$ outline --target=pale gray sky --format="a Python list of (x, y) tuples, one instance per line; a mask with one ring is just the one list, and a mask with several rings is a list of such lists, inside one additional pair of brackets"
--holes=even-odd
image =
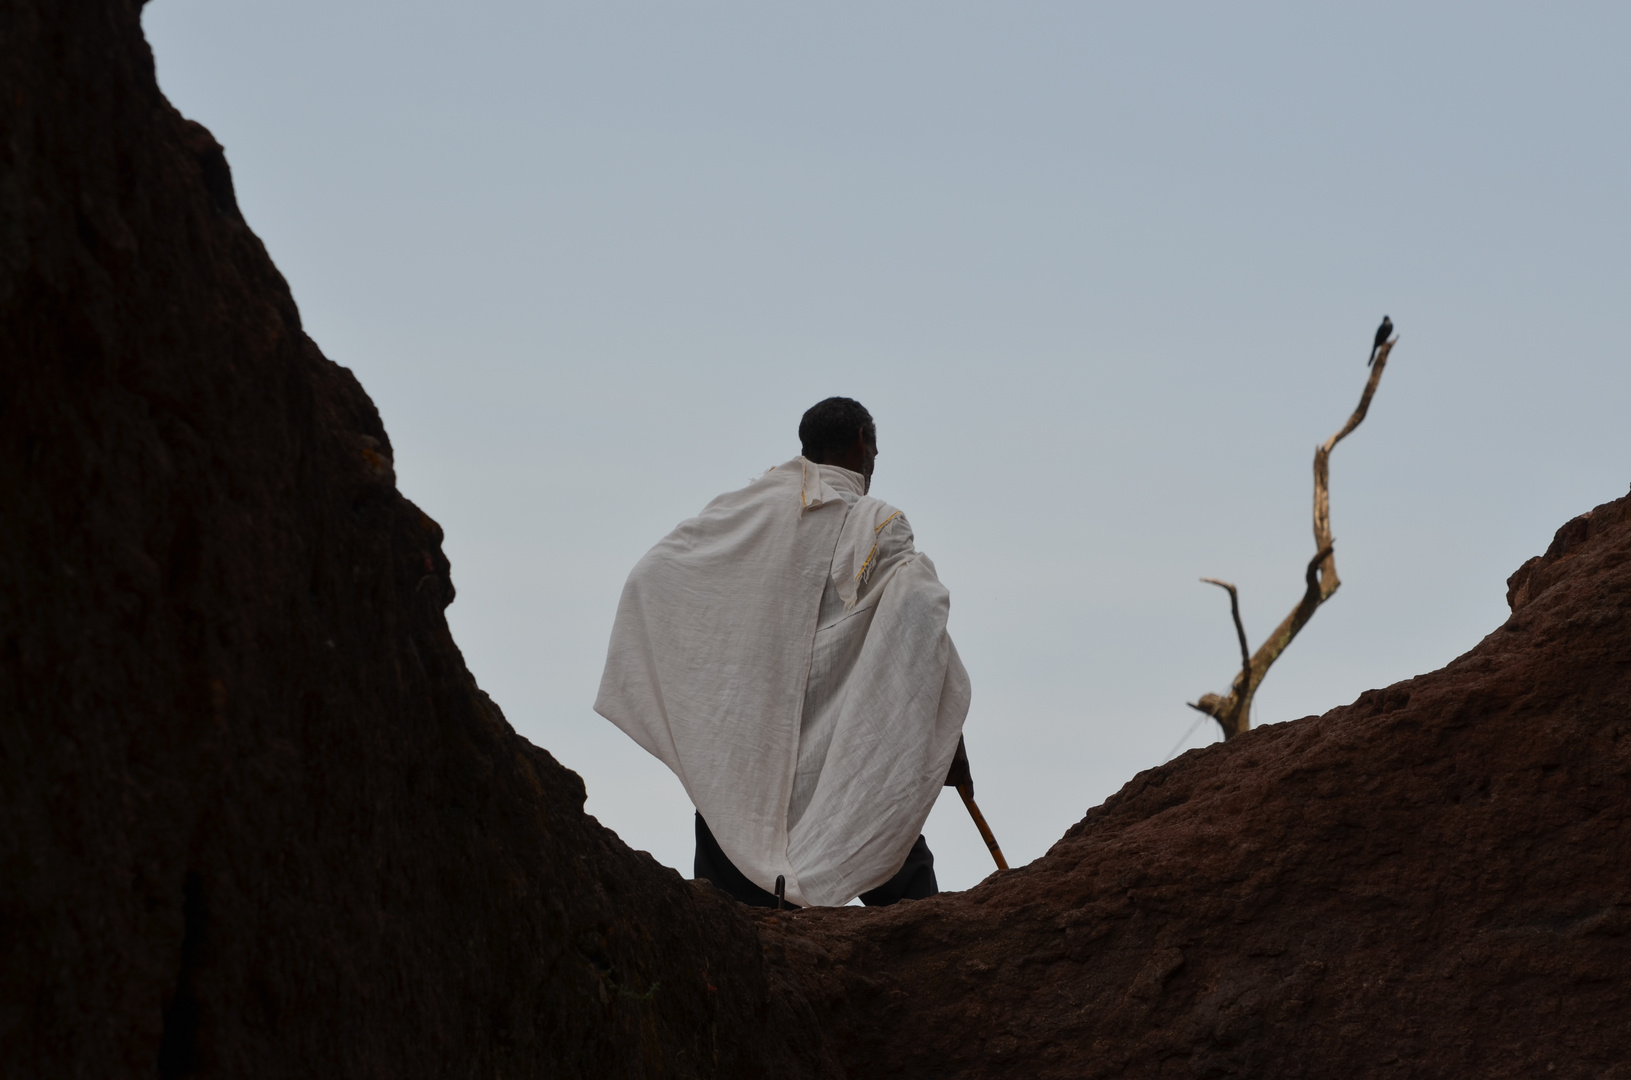
[[(1254, 646), (1293, 604), (1310, 554), (1310, 455), (1357, 403), (1370, 336), (1385, 311), (1402, 336), (1368, 421), (1333, 455), (1333, 520), (1343, 586), (1271, 673), (1258, 699), (1259, 723), (1320, 712), (1459, 655), (1504, 618), (1504, 579), (1570, 516), (1624, 493), (1631, 476), (1628, 363), (1630, 9), (1615, 5), (1391, 4), (591, 3), (154, 0), (144, 14), (163, 90), (226, 145), (244, 213), (290, 281), (310, 334), (372, 394), (394, 439), (400, 488), (444, 525), (459, 597), (448, 614), (471, 669), (520, 731), (586, 778), (590, 810), (632, 845), (690, 873), (690, 805), (669, 773), (591, 711), (618, 589), (639, 554), (714, 495), (795, 454), (800, 412), (830, 393), (859, 397), (877, 416), (882, 454), (873, 492), (903, 508), (953, 593), (952, 629), (975, 686), (967, 732), (982, 806), (1013, 862), (1027, 862), (1140, 769), (1159, 764), (1197, 716), (1182, 703), (1228, 685), (1238, 658), (1224, 596), (1199, 576), (1236, 580)], [(944, 887), (967, 887), (988, 873), (990, 860), (950, 791), (926, 826)], [(1185, 745), (1216, 739), (1210, 720)]]

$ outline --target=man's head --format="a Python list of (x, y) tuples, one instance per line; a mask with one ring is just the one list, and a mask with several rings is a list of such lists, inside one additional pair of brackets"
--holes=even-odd
[(799, 428), (803, 456), (815, 463), (839, 466), (864, 476), (868, 491), (877, 452), (876, 429), (870, 413), (857, 401), (843, 397), (830, 397), (810, 408), (803, 416)]

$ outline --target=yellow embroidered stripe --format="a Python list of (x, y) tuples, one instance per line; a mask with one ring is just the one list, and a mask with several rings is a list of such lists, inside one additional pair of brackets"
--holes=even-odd
[[(878, 544), (875, 542), (862, 566), (855, 575), (856, 579), (860, 579), (866, 574), (876, 555)], [(888, 524), (902, 513), (898, 510), (876, 526), (874, 531), (876, 536)]]

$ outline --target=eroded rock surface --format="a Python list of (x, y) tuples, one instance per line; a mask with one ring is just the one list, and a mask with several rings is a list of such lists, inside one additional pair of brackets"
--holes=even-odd
[(1365, 695), (1325, 715), (1260, 729), (1141, 774), (1067, 833), (1043, 859), (966, 892), (885, 910), (832, 910), (761, 918), (772, 960), (811, 1001), (857, 1075), (1003, 1077), (1373, 1077), (1631, 1077), (1631, 498), (1620, 498), (1564, 525), (1548, 552), (1512, 575), (1512, 618), (1445, 669)]
[(6, 1076), (800, 1076), (824, 1071), (813, 1018), (788, 1014), (772, 996), (751, 925), (735, 904), (685, 883), (584, 816), (581, 780), (517, 736), (471, 679), (442, 617), (453, 593), (439, 527), (395, 490), (390, 441), (362, 388), (305, 336), (288, 289), (239, 213), (225, 156), (209, 132), (179, 116), (159, 94), (135, 3), (0, 0), (0, 898), (0, 1058)]

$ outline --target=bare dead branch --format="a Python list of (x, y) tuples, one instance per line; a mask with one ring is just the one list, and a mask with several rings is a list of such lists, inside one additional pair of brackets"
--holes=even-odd
[(1397, 337), (1383, 343), (1377, 350), (1360, 402), (1343, 427), (1315, 451), (1313, 529), (1317, 552), (1305, 570), (1305, 594), (1253, 655), (1247, 656), (1245, 635), (1239, 616), (1237, 589), (1232, 585), (1210, 578), (1201, 579), (1228, 589), (1243, 656), (1241, 669), (1228, 695), (1205, 694), (1190, 706), (1217, 719), (1227, 740), (1249, 728), (1250, 705), (1258, 686), (1272, 665), (1316, 611), (1341, 586), (1334, 559), (1334, 541), (1331, 535), (1329, 496), (1329, 457), (1334, 447), (1364, 420), (1393, 346), (1399, 341)]
[[(1238, 590), (1234, 584), (1213, 578), (1201, 578), (1203, 582), (1213, 584), (1229, 591), (1232, 617), (1236, 631), (1241, 654), (1241, 669), (1236, 677), (1229, 698), (1225, 699), (1212, 695), (1206, 695), (1190, 706), (1215, 717), (1227, 730), (1237, 725), (1232, 711), (1247, 700), (1243, 693), (1245, 685), (1250, 682), (1252, 667), (1251, 657), (1239, 609)], [(1214, 708), (1222, 709), (1227, 707), (1228, 712), (1213, 712)]]
[(1243, 670), (1250, 670), (1250, 658), (1246, 635), (1243, 626), (1240, 613), (1237, 588), (1234, 584), (1211, 578), (1202, 578), (1202, 582), (1214, 584), (1227, 590), (1229, 594), (1231, 603), (1231, 613), (1236, 630), (1241, 652)]

